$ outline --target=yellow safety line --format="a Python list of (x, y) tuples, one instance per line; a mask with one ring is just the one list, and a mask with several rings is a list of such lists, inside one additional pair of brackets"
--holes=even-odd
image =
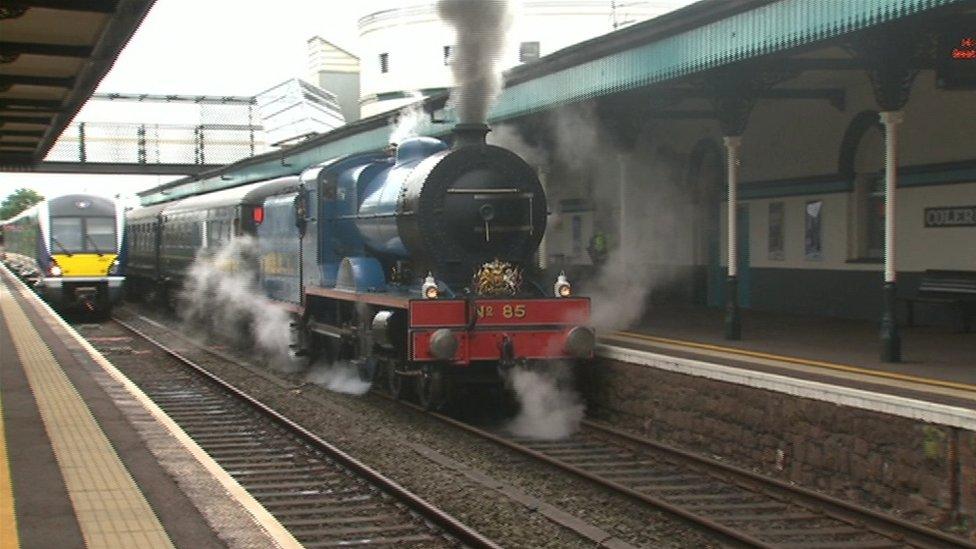
[(7, 549), (16, 549), (20, 548), (16, 520), (15, 505), (13, 497), (12, 482), (9, 466), (5, 437), (5, 424), (3, 420), (2, 403), (0, 403), (0, 547)]
[[(56, 323), (68, 333), (113, 379), (127, 390), (136, 401), (194, 457), (207, 472), (223, 486), (229, 497), (248, 513), (258, 526), (270, 537), (271, 545), (279, 549), (299, 549), (303, 546), (267, 510), (194, 441), (161, 409), (149, 397), (74, 330), (44, 302), (40, 300), (24, 286), (17, 288), (23, 297), (32, 301), (35, 308), (42, 309), (48, 314), (51, 320), (49, 324)], [(0, 291), (4, 286), (4, 281), (0, 277)], [(4, 269), (0, 264), (0, 272)]]
[(7, 320), (16, 351), (23, 366), (60, 469), (87, 548), (140, 547), (172, 548), (172, 543), (149, 504), (83, 400), (5, 284), (0, 281), (0, 309)]
[(766, 353), (722, 346), (654, 336), (624, 331), (620, 331), (618, 336), (611, 335), (603, 336), (608, 338), (623, 339), (620, 335), (649, 341), (750, 357), (846, 372), (910, 382), (926, 385), (937, 386), (968, 391), (976, 391), (976, 385), (921, 377), (905, 374), (875, 370), (828, 362)]

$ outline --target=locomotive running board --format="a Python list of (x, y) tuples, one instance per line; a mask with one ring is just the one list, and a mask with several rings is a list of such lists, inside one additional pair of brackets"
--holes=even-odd
[(378, 306), (402, 309), (408, 309), (410, 298), (405, 296), (395, 296), (387, 294), (346, 291), (331, 288), (313, 287), (308, 287), (306, 290), (306, 295), (311, 296), (323, 297), (345, 301), (352, 301), (365, 303)]

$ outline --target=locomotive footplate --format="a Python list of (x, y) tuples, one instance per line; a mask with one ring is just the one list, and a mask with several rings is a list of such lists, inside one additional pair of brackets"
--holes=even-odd
[(409, 305), (410, 352), (412, 360), (420, 362), (444, 361), (459, 365), (469, 364), (473, 361), (499, 361), (510, 362), (521, 360), (590, 358), (596, 341), (592, 329), (584, 325), (589, 319), (590, 303), (588, 298), (552, 298), (545, 299), (412, 300)]

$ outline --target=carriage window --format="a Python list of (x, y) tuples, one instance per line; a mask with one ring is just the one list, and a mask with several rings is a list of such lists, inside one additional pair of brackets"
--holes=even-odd
[(98, 251), (102, 253), (114, 253), (116, 245), (115, 226), (115, 219), (111, 217), (90, 217), (85, 219), (85, 223), (88, 237), (85, 242), (85, 249), (91, 252)]
[(82, 219), (78, 217), (53, 217), (51, 220), (51, 253), (56, 254), (72, 253), (83, 251), (82, 223)]

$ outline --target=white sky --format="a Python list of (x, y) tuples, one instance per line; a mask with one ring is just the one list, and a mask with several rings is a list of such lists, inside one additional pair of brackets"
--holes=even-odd
[[(97, 92), (148, 93), (198, 95), (253, 95), (291, 77), (304, 76), (306, 72), (306, 39), (319, 35), (355, 52), (358, 33), (356, 24), (359, 17), (380, 5), (378, 0), (347, 2), (331, 0), (277, 0), (271, 4), (228, 0), (158, 0), (99, 88)], [(110, 196), (118, 194), (128, 195), (175, 178), (152, 176), (63, 175), (11, 173), (0, 173), (0, 201), (19, 187), (31, 188), (48, 197), (78, 192), (88, 192)]]
[[(201, 95), (253, 95), (287, 79), (305, 75), (307, 66), (306, 39), (318, 34), (351, 52), (356, 52), (358, 37), (357, 21), (362, 15), (401, 5), (409, 0), (278, 0), (268, 3), (233, 0), (158, 0), (97, 91), (102, 92)], [(0, 201), (19, 187), (32, 188), (47, 197), (79, 192), (127, 196), (176, 178), (168, 176), (60, 175), (10, 173), (2, 172), (0, 176)], [(672, 0), (676, 8), (689, 0)]]

